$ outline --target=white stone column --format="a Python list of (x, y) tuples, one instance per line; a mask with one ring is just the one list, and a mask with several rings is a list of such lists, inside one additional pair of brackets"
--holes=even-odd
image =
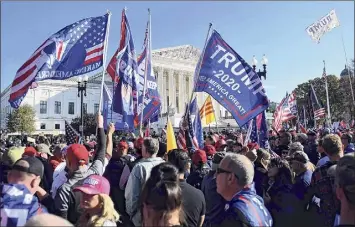
[(185, 83), (185, 78), (184, 71), (179, 71), (178, 77), (179, 91), (179, 113), (183, 113), (185, 106), (185, 100), (184, 98), (186, 93), (185, 88), (186, 90)]
[(157, 67), (158, 75), (158, 90), (161, 97), (162, 109), (162, 113), (163, 113), (165, 109), (164, 104), (165, 106), (165, 91), (164, 68), (162, 67)]
[(168, 88), (169, 104), (170, 106), (175, 107), (176, 101), (176, 91), (175, 78), (174, 71), (173, 69), (169, 69), (168, 72), (168, 81), (169, 86)]

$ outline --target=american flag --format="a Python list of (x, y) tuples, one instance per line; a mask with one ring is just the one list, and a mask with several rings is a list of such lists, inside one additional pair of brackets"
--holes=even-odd
[(187, 118), (188, 107), (187, 103), (185, 109), (185, 113), (181, 120), (179, 124), (179, 130), (178, 134), (177, 143), (178, 148), (182, 149), (186, 149), (186, 142), (185, 131), (186, 131), (188, 127)]
[(45, 41), (17, 71), (15, 78), (12, 84), (9, 101), (11, 106), (16, 109), (19, 107), (29, 88), (38, 81), (52, 79), (61, 80), (87, 73), (96, 70), (102, 66), (104, 45), (106, 37), (106, 30), (108, 22), (109, 14), (98, 17), (86, 18), (67, 26), (51, 36)]
[(286, 96), (281, 102), (276, 109), (275, 113), (274, 114), (274, 119), (273, 126), (278, 132), (282, 127), (282, 123), (291, 119), (296, 118), (297, 112), (296, 97), (294, 92), (293, 91), (290, 95), (286, 94)]
[(79, 137), (80, 137), (78, 132), (66, 121), (65, 122), (65, 128), (66, 140), (68, 145), (78, 143), (78, 141)]
[(312, 107), (314, 115), (314, 119), (318, 120), (326, 115), (325, 108), (321, 107), (323, 106), (321, 102), (317, 97), (314, 89), (312, 84), (311, 83), (309, 94), (309, 98), (310, 106)]
[(253, 129), (253, 123), (254, 119), (252, 119), (246, 124), (248, 124), (248, 128), (247, 132), (244, 142), (244, 144), (242, 145), (246, 146), (247, 146), (247, 145), (249, 142), (251, 138), (251, 136)]
[(251, 132), (250, 137), (250, 142), (254, 143), (258, 143), (259, 145), (259, 137), (258, 133), (259, 135), (257, 124), (257, 117), (253, 119)]

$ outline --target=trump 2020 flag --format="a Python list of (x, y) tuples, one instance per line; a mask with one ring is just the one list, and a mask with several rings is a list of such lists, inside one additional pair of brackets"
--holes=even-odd
[[(140, 123), (142, 110), (143, 110), (143, 123), (145, 123), (150, 119), (151, 123), (155, 121), (160, 113), (160, 107), (161, 105), (160, 96), (157, 89), (158, 88), (155, 76), (153, 72), (151, 60), (150, 29), (150, 20), (148, 20), (145, 38), (144, 43), (144, 49), (138, 60), (138, 81), (137, 85), (138, 99), (138, 104), (137, 113), (134, 122), (136, 126)], [(145, 94), (143, 94), (144, 90), (144, 86), (146, 86), (145, 90)]]
[(222, 38), (218, 32), (214, 30), (211, 35), (206, 46), (200, 71), (195, 89), (195, 92), (206, 92), (209, 94), (225, 108), (229, 111), (237, 122), (239, 126), (242, 126), (250, 120), (254, 118), (268, 107), (269, 102), (260, 79), (256, 72), (245, 62), (243, 58), (228, 45)]
[(133, 39), (127, 17), (123, 9), (123, 14), (122, 21), (125, 25), (125, 30), (120, 31), (126, 33), (122, 37), (124, 40), (124, 47), (121, 51), (121, 55), (117, 57), (119, 58), (116, 64), (120, 65), (117, 68), (118, 82), (115, 88), (115, 92), (113, 98), (113, 111), (121, 115), (122, 115), (122, 120), (124, 123), (123, 128), (118, 128), (116, 129), (130, 130), (134, 130), (134, 115), (137, 110), (136, 105), (137, 82), (136, 80), (138, 75), (137, 72), (137, 65), (136, 56), (135, 52)]
[(105, 40), (109, 14), (97, 17), (86, 18), (65, 27), (48, 38), (31, 56), (18, 70), (11, 87), (9, 102), (11, 106), (16, 109), (20, 106), (29, 89), (35, 82), (49, 79), (56, 80), (64, 80), (68, 78), (92, 72), (102, 67), (103, 61)]
[(322, 36), (326, 33), (331, 31), (332, 29), (337, 27), (341, 25), (340, 24), (335, 12), (335, 10), (331, 10), (330, 12), (319, 20), (314, 23), (306, 28), (306, 30), (311, 39), (319, 43)]

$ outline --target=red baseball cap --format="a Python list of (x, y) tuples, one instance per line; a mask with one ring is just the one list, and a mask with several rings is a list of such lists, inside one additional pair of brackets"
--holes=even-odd
[(205, 153), (206, 151), (206, 155), (211, 156), (215, 154), (216, 152), (216, 150), (214, 146), (212, 145), (206, 145), (204, 148)]
[(102, 176), (98, 175), (91, 175), (86, 178), (85, 179), (82, 185), (75, 188), (74, 189), (73, 191), (80, 191), (86, 194), (91, 195), (104, 194), (109, 195), (110, 191), (110, 185), (107, 179)]
[(202, 163), (206, 163), (207, 162), (207, 158), (206, 153), (204, 150), (198, 150), (194, 152), (192, 156), (192, 160), (193, 164), (197, 165), (201, 163), (202, 161)]
[(37, 155), (37, 152), (35, 148), (33, 147), (26, 147), (24, 151), (23, 156), (28, 156), (33, 157)]
[(67, 148), (66, 153), (67, 157), (71, 160), (75, 160), (76, 159), (79, 163), (79, 161), (84, 160), (86, 165), (87, 163), (88, 165), (89, 153), (85, 146), (80, 144), (72, 144)]

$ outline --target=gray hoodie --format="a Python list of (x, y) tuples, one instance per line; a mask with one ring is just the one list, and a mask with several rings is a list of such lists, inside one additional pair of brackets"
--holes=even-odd
[(152, 168), (164, 162), (163, 158), (158, 157), (143, 159), (134, 166), (128, 180), (125, 191), (126, 207), (126, 211), (130, 217), (135, 226), (141, 226), (141, 213), (138, 206), (139, 199), (142, 189), (143, 191), (143, 186), (150, 176)]

